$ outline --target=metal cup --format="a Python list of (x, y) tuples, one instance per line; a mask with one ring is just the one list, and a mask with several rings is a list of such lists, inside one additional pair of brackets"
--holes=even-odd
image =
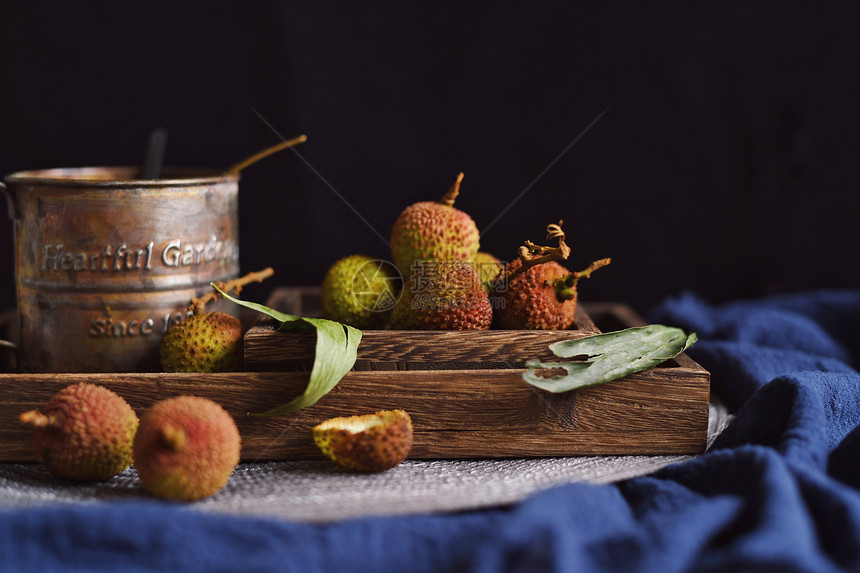
[[(14, 223), (15, 273), (20, 331), (20, 370), (34, 372), (138, 372), (159, 370), (158, 346), (168, 328), (185, 317), (191, 298), (209, 291), (211, 282), (235, 279), (239, 273), (238, 215), (238, 175), (204, 170), (165, 168), (162, 179), (139, 179), (136, 167), (89, 167), (18, 172), (5, 177), (10, 213)], [(206, 309), (236, 312), (232, 304), (222, 300)]]

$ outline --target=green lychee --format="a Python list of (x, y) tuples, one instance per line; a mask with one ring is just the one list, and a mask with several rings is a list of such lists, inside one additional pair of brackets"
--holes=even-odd
[(419, 202), (409, 206), (399, 215), (393, 226), (390, 240), (393, 261), (404, 277), (410, 274), (412, 265), (417, 261), (433, 260), (456, 261), (473, 261), (479, 249), (479, 232), (473, 219), (466, 213), (453, 206), (463, 177), (461, 172), (455, 183), (441, 200), (437, 202), (431, 201)]
[(399, 409), (378, 412), (374, 414), (333, 418), (327, 420), (312, 429), (312, 436), (315, 443), (324, 455), (340, 465), (360, 471), (384, 471), (397, 465), (406, 458), (413, 444), (413, 425), (408, 413)]
[(163, 337), (159, 349), (162, 369), (166, 372), (228, 372), (240, 370), (242, 365), (243, 331), (241, 323), (236, 317), (222, 312), (194, 313), (171, 328)]
[(225, 486), (240, 459), (241, 439), (234, 420), (220, 405), (206, 398), (193, 396), (179, 396), (157, 402), (143, 414), (134, 443), (135, 466), (145, 489), (158, 497), (183, 501), (192, 501), (212, 495)]
[(487, 289), (491, 290), (493, 281), (504, 268), (504, 263), (492, 254), (484, 251), (479, 251), (476, 255), (474, 262), (480, 279)]
[(355, 254), (340, 259), (329, 268), (322, 283), (320, 292), (323, 317), (363, 329), (381, 329), (387, 324), (390, 313), (400, 293), (402, 279), (396, 268), (390, 263), (365, 255)]
[(34, 448), (36, 456), (51, 473), (61, 478), (76, 481), (98, 481), (108, 479), (120, 473), (132, 463), (132, 444), (138, 425), (138, 419), (134, 411), (123, 398), (103, 386), (86, 383), (79, 383), (66, 387), (55, 394), (43, 408), (26, 412), (20, 415), (20, 420), (34, 426)]
[(481, 281), (471, 262), (453, 261), (424, 261), (415, 266), (411, 275), (404, 285), (403, 294), (392, 312), (392, 327), (396, 329), (415, 330), (484, 330), (490, 328), (493, 312), (488, 293)]

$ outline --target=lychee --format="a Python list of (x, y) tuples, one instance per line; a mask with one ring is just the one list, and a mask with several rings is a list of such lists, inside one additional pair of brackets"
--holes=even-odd
[(479, 249), (479, 232), (473, 219), (466, 213), (453, 206), (463, 177), (461, 172), (454, 184), (440, 201), (425, 201), (410, 205), (399, 215), (393, 226), (390, 240), (393, 261), (404, 277), (410, 274), (412, 265), (417, 261), (437, 260), (450, 261), (473, 261)]
[(184, 395), (159, 401), (143, 414), (134, 443), (135, 466), (145, 489), (160, 498), (187, 501), (193, 501), (212, 495), (225, 486), (240, 459), (241, 439), (233, 418), (218, 404), (206, 398)]
[(200, 312), (193, 314), (171, 328), (163, 337), (159, 349), (162, 368), (165, 372), (230, 372), (240, 370), (242, 366), (243, 330), (240, 320), (229, 314), (221, 312)]
[(493, 311), (488, 293), (475, 270), (473, 263), (460, 261), (425, 261), (414, 267), (411, 275), (404, 285), (403, 294), (391, 313), (392, 328), (403, 330), (485, 330), (490, 328), (493, 316)]
[(560, 223), (548, 225), (548, 238), (558, 238), (558, 247), (540, 247), (528, 241), (520, 250), (520, 257), (511, 262), (495, 282), (495, 296), (499, 302), (494, 309), (494, 327), (504, 329), (539, 330), (565, 330), (573, 326), (578, 297), (577, 284), (579, 280), (590, 276), (593, 271), (610, 263), (609, 257), (595, 261), (582, 271), (570, 272), (557, 261), (567, 259), (571, 249), (565, 242), (565, 236)]
[(490, 291), (495, 278), (504, 270), (504, 263), (494, 255), (488, 252), (483, 251), (479, 251), (476, 255), (474, 262), (476, 270), (482, 283)]
[(375, 329), (384, 328), (387, 323), (391, 310), (397, 301), (403, 281), (397, 269), (389, 262), (376, 259), (367, 255), (355, 254), (339, 259), (327, 271), (321, 286), (320, 292), (322, 311), (325, 318), (353, 326), (360, 329)]
[[(510, 280), (506, 287), (498, 293), (502, 300), (495, 312), (495, 326), (502, 329), (549, 330), (564, 330), (573, 326), (578, 294), (576, 289), (566, 289), (564, 282), (571, 273), (554, 260), (530, 268), (526, 271)], [(515, 259), (509, 266), (509, 271), (515, 271), (523, 265), (520, 259)]]
[(64, 479), (79, 481), (96, 481), (108, 479), (120, 473), (132, 463), (132, 444), (138, 425), (138, 419), (134, 411), (123, 398), (103, 386), (86, 383), (79, 383), (66, 387), (55, 394), (43, 408), (26, 412), (20, 415), (20, 420), (34, 426), (34, 447), (36, 456), (52, 474)]
[(403, 410), (396, 409), (377, 412), (373, 414), (345, 417), (332, 418), (312, 428), (312, 436), (315, 443), (326, 457), (343, 466), (360, 471), (384, 471), (397, 465), (407, 457), (413, 444), (413, 426), (409, 414)]

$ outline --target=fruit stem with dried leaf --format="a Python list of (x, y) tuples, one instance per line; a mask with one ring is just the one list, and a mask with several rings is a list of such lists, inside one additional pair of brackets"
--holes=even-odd
[(536, 245), (530, 241), (526, 241), (524, 245), (519, 248), (519, 256), (522, 262), (521, 266), (510, 273), (507, 278), (509, 280), (526, 271), (532, 267), (547, 262), (555, 260), (565, 260), (569, 257), (571, 250), (565, 241), (565, 234), (562, 229), (563, 219), (556, 224), (551, 224), (547, 226), (547, 239), (558, 239), (558, 247), (549, 247)]
[[(215, 283), (222, 291), (227, 292), (233, 291), (235, 294), (239, 294), (244, 286), (254, 282), (261, 282), (274, 274), (273, 268), (269, 267), (260, 271), (249, 273), (243, 277), (224, 282), (218, 281)], [(217, 292), (213, 290), (200, 297), (192, 297), (190, 307), (196, 315), (205, 313), (205, 305), (209, 302), (215, 301), (219, 296)]]

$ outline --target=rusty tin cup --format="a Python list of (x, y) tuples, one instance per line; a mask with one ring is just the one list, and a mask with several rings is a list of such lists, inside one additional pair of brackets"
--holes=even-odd
[[(204, 170), (165, 168), (162, 179), (136, 179), (139, 170), (131, 167), (89, 167), (18, 172), (6, 177), (10, 214), (14, 223), (15, 272), (20, 323), (20, 369), (32, 372), (138, 372), (159, 370), (158, 347), (166, 329), (185, 317), (191, 299), (210, 290), (209, 282), (235, 279), (239, 273), (238, 216), (238, 175)], [(236, 312), (231, 302), (219, 301), (206, 309)]]

